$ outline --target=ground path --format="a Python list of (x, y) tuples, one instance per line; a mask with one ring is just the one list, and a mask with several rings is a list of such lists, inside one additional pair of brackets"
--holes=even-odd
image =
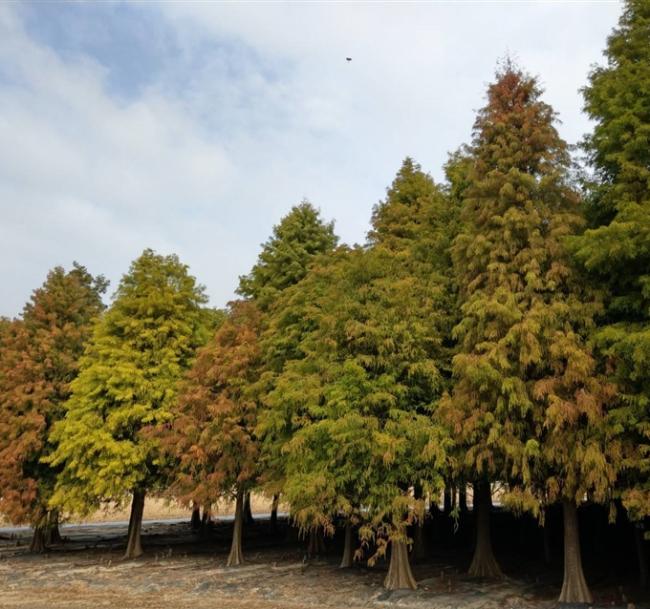
[[(455, 565), (433, 559), (414, 568), (418, 584), (418, 591), (386, 592), (382, 587), (385, 565), (372, 569), (361, 567), (345, 570), (337, 569), (337, 555), (304, 563), (302, 545), (269, 543), (263, 521), (251, 527), (245, 546), (247, 563), (241, 568), (225, 568), (230, 526), (226, 523), (216, 525), (207, 540), (192, 534), (186, 521), (145, 522), (144, 533), (145, 556), (135, 561), (121, 561), (126, 523), (67, 525), (62, 531), (67, 543), (41, 556), (27, 554), (29, 531), (22, 529), (0, 529), (0, 608), (41, 609), (92, 609), (103, 606), (118, 609), (316, 609), (370, 608), (455, 609), (548, 609), (555, 606), (556, 587), (536, 577), (490, 582), (482, 582), (463, 577)], [(625, 600), (601, 592), (598, 607), (627, 607)], [(637, 609), (650, 605), (636, 604)]]

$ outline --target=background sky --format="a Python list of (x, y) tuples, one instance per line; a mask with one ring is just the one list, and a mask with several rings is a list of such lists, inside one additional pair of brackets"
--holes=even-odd
[(508, 53), (543, 83), (545, 98), (560, 113), (562, 137), (575, 144), (589, 128), (579, 92), (593, 63), (602, 62), (602, 50), (622, 8), (618, 1), (554, 2), (457, 1), (428, 3), (234, 4), (202, 3), (1, 3), (0, 13), (0, 315), (15, 316), (54, 265), (69, 267), (74, 259), (111, 280), (111, 293), (130, 262), (148, 246), (162, 253), (177, 253), (207, 290), (214, 306), (223, 306), (233, 295), (239, 276), (249, 271), (274, 224), (295, 204), (306, 197), (332, 220), (344, 243), (363, 242), (373, 205), (381, 199), (405, 156), (410, 155), (439, 181), (448, 153), (469, 140), (476, 109), (481, 108), (498, 59)]

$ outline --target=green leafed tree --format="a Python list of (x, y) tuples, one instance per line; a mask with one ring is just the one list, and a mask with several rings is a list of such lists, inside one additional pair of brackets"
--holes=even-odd
[(79, 362), (93, 325), (103, 309), (102, 297), (107, 285), (103, 277), (92, 277), (83, 266), (75, 264), (69, 272), (58, 266), (49, 273), (43, 285), (34, 291), (20, 318), (11, 321), (3, 319), (3, 327), (0, 331), (0, 510), (13, 524), (28, 523), (34, 528), (32, 551), (43, 551), (48, 535), (57, 534), (58, 514), (48, 507), (59, 468), (45, 463), (41, 460), (51, 454), (53, 447), (48, 437), (51, 427), (65, 415), (65, 403), (70, 395), (70, 387), (79, 370)]
[(565, 238), (581, 231), (580, 199), (570, 183), (568, 150), (553, 125), (555, 116), (551, 107), (542, 101), (537, 81), (507, 63), (489, 88), (487, 105), (478, 113), (471, 150), (473, 162), (464, 196), (460, 231), (452, 250), (459, 283), (462, 319), (453, 332), (460, 344), (454, 360), (454, 390), (443, 406), (450, 416), (453, 431), (468, 448), (463, 465), (474, 475), (478, 534), (470, 573), (484, 577), (501, 574), (492, 552), (489, 533), (490, 480), (502, 480), (511, 484), (511, 502), (537, 511), (543, 503), (562, 501), (565, 527), (565, 568), (561, 602), (590, 602), (591, 597), (582, 570), (578, 537), (577, 507), (586, 494), (598, 501), (609, 500), (616, 477), (620, 446), (607, 414), (612, 388), (596, 375), (596, 362), (586, 340), (600, 306), (573, 269)]
[(585, 110), (594, 123), (594, 131), (586, 138), (585, 147), (595, 174), (589, 193), (589, 209), (591, 228), (573, 242), (576, 257), (591, 279), (605, 292), (606, 310), (594, 335), (594, 341), (618, 390), (617, 423), (626, 429), (630, 443), (625, 455), (625, 473), (622, 491), (624, 503), (632, 519), (640, 520), (650, 515), (650, 138), (650, 4), (641, 0), (628, 0), (624, 4), (619, 24), (609, 38), (605, 54), (608, 62), (592, 71), (589, 84), (584, 90)]
[(206, 299), (203, 290), (175, 255), (163, 256), (146, 249), (122, 278), (112, 304), (95, 328), (90, 343), (81, 361), (79, 375), (71, 384), (72, 394), (66, 405), (65, 418), (54, 426), (50, 439), (57, 445), (47, 462), (62, 469), (50, 504), (72, 512), (86, 513), (104, 501), (122, 502), (132, 495), (131, 513), (126, 557), (131, 558), (142, 554), (140, 534), (145, 493), (159, 490), (165, 467), (159, 448), (159, 441), (151, 431), (154, 426), (170, 422), (177, 395), (178, 382), (189, 367), (199, 346), (205, 342), (205, 316), (201, 308)]
[[(445, 339), (450, 326), (449, 242), (450, 211), (445, 196), (410, 158), (406, 160), (382, 203), (375, 208), (369, 248), (342, 248), (313, 268), (303, 281), (283, 293), (265, 335), (266, 353), (280, 353), (282, 362), (260, 424), (265, 434), (280, 446), (285, 496), (295, 518), (304, 528), (332, 530), (334, 518), (341, 516), (349, 523), (360, 523), (363, 542), (373, 539), (378, 543), (378, 555), (384, 554), (391, 543), (391, 567), (385, 584), (389, 589), (416, 586), (409, 566), (407, 525), (423, 515), (423, 501), (415, 499), (410, 489), (416, 485), (425, 490), (439, 490), (449, 442), (444, 429), (435, 419), (435, 403), (445, 385), (450, 357)], [(343, 558), (349, 560), (353, 552), (347, 546)]]
[(253, 302), (239, 301), (231, 304), (228, 314), (212, 339), (200, 351), (182, 386), (177, 401), (172, 408), (173, 420), (160, 434), (163, 450), (176, 464), (173, 471), (169, 492), (187, 506), (194, 504), (209, 506), (221, 500), (235, 499), (235, 516), (232, 546), (227, 563), (229, 567), (243, 564), (242, 539), (244, 495), (255, 485), (259, 471), (259, 444), (254, 434), (257, 422), (258, 403), (252, 389), (257, 378), (260, 361), (259, 330), (261, 315)]
[[(338, 239), (334, 232), (333, 222), (324, 222), (319, 211), (308, 202), (304, 201), (291, 209), (274, 228), (272, 236), (263, 245), (257, 261), (249, 274), (241, 277), (238, 293), (254, 303), (262, 314), (260, 330), (266, 327), (273, 310), (284, 305), (277, 304), (284, 291), (304, 278), (315, 261), (331, 252), (336, 246)], [(298, 319), (285, 336), (276, 336), (277, 341), (268, 342), (262, 346), (263, 362), (258, 372), (260, 377), (255, 385), (260, 398), (272, 389), (275, 376), (282, 368), (285, 361), (293, 356), (299, 342), (303, 327)], [(264, 465), (260, 483), (268, 493), (276, 497), (280, 493), (282, 485), (282, 458), (279, 452), (280, 443), (272, 437), (258, 437), (266, 445), (262, 456)]]
[(289, 212), (273, 230), (272, 236), (262, 246), (262, 250), (256, 263), (249, 274), (241, 277), (237, 293), (249, 299), (253, 299), (262, 310), (267, 310), (282, 290), (300, 281), (305, 275), (309, 266), (315, 257), (334, 248), (338, 240), (334, 232), (333, 222), (327, 223), (323, 221), (318, 210), (307, 201), (303, 201)]

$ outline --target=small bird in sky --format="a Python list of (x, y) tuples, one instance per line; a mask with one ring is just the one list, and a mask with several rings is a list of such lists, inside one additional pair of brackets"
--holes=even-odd
[(346, 57), (346, 61), (348, 62), (352, 61), (352, 58), (350, 57)]

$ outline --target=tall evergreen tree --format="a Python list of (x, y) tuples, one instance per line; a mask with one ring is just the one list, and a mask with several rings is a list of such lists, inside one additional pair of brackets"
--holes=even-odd
[(107, 500), (121, 502), (132, 494), (131, 516), (125, 557), (132, 558), (141, 554), (140, 532), (146, 491), (158, 490), (165, 463), (160, 457), (159, 442), (151, 432), (152, 427), (170, 421), (177, 394), (178, 381), (189, 367), (197, 349), (205, 340), (204, 316), (201, 305), (207, 300), (202, 289), (175, 255), (162, 256), (146, 249), (132, 264), (128, 273), (123, 276), (111, 306), (94, 329), (92, 339), (81, 361), (79, 376), (71, 383), (72, 394), (67, 404), (65, 418), (54, 426), (51, 438), (58, 446), (48, 460), (51, 465), (64, 468), (58, 478), (52, 504), (74, 512), (85, 513)]
[(587, 493), (596, 500), (607, 500), (616, 476), (616, 462), (620, 446), (608, 425), (607, 404), (612, 389), (595, 375), (595, 361), (585, 340), (599, 306), (572, 269), (564, 238), (582, 229), (578, 195), (571, 186), (568, 174), (569, 160), (566, 147), (553, 126), (554, 110), (540, 99), (541, 92), (535, 80), (507, 63), (488, 90), (488, 103), (478, 114), (471, 151), (474, 159), (463, 206), (461, 231), (452, 249), (460, 286), (462, 320), (455, 329), (460, 351), (454, 358), (455, 387), (447, 403), (455, 431), (467, 445), (465, 465), (473, 470), (477, 485), (478, 537), (471, 571), (478, 575), (499, 574), (485, 532), (489, 502), (488, 481), (496, 478), (512, 483), (512, 498), (524, 507), (538, 508), (540, 503), (559, 500), (563, 504), (565, 529), (565, 570), (561, 602), (589, 602), (591, 597), (583, 576), (578, 539), (577, 505)]
[(258, 378), (262, 371), (257, 337), (265, 320), (264, 313), (271, 309), (284, 290), (302, 278), (316, 257), (334, 247), (337, 239), (333, 232), (333, 225), (322, 221), (319, 212), (308, 203), (304, 202), (291, 210), (274, 229), (272, 237), (264, 245), (256, 264), (248, 275), (241, 278), (238, 292), (247, 297), (246, 301), (232, 303), (226, 318), (209, 344), (202, 350), (185, 383), (180, 397), (173, 409), (174, 423), (161, 432), (166, 453), (176, 464), (172, 475), (170, 492), (183, 502), (209, 505), (231, 494), (235, 499), (235, 522), (229, 566), (243, 563), (242, 544), (243, 510), (245, 499), (256, 485), (261, 471), (259, 440), (256, 435)]
[(76, 262), (69, 272), (58, 266), (49, 273), (43, 285), (35, 291), (23, 310), (21, 318), (3, 323), (4, 330), (0, 335), (0, 511), (14, 523), (27, 523), (35, 527), (32, 548), (36, 552), (44, 549), (47, 529), (55, 527), (58, 519), (48, 506), (58, 469), (42, 462), (54, 448), (47, 437), (53, 424), (65, 415), (64, 405), (70, 394), (70, 384), (78, 374), (79, 361), (96, 319), (103, 309), (102, 296), (108, 283), (100, 276), (95, 278)]
[[(302, 280), (321, 255), (328, 255), (336, 246), (338, 239), (334, 232), (333, 222), (325, 222), (318, 211), (307, 200), (291, 209), (274, 228), (272, 236), (264, 243), (256, 263), (248, 275), (240, 277), (239, 294), (254, 302), (262, 314), (260, 333), (267, 327), (274, 310), (284, 306), (278, 303), (284, 291)], [(256, 390), (260, 399), (271, 390), (277, 373), (282, 370), (285, 361), (293, 356), (304, 328), (299, 320), (295, 319), (290, 332), (262, 344), (262, 363), (258, 371), (260, 378), (256, 385)], [(281, 444), (273, 438), (259, 436), (265, 445), (262, 456), (264, 463), (261, 482), (268, 493), (276, 497), (282, 488), (282, 457), (278, 450)], [(266, 433), (270, 433), (271, 427), (266, 427)]]
[(289, 212), (273, 230), (273, 235), (263, 245), (257, 262), (248, 275), (240, 277), (240, 283), (237, 292), (246, 298), (253, 299), (262, 310), (267, 310), (282, 290), (300, 281), (305, 275), (309, 266), (315, 257), (334, 248), (338, 240), (334, 232), (333, 222), (326, 223), (321, 219), (319, 211), (306, 201), (304, 201)]
[(617, 422), (627, 430), (629, 442), (625, 457), (625, 485), (623, 499), (631, 518), (639, 520), (650, 515), (650, 147), (648, 143), (650, 136), (650, 4), (642, 0), (626, 0), (618, 27), (609, 38), (606, 52), (607, 64), (594, 70), (584, 91), (586, 112), (595, 124), (593, 133), (586, 138), (585, 147), (596, 176), (590, 191), (589, 213), (592, 228), (573, 241), (577, 258), (597, 285), (606, 291), (606, 311), (593, 338), (618, 390), (619, 400), (615, 415)]
[(342, 249), (316, 267), (302, 281), (284, 293), (267, 332), (268, 353), (282, 353), (284, 365), (267, 400), (269, 408), (261, 421), (266, 434), (281, 446), (285, 496), (297, 520), (306, 528), (320, 527), (331, 530), (334, 516), (342, 515), (347, 521), (365, 519), (361, 530), (364, 540), (377, 536), (380, 555), (392, 544), (391, 565), (386, 582), (387, 588), (415, 587), (407, 552), (407, 524), (423, 515), (423, 501), (415, 499), (408, 489), (414, 485), (429, 490), (439, 490), (449, 439), (434, 417), (434, 406), (445, 382), (444, 370), (449, 367), (449, 354), (443, 338), (449, 331), (449, 210), (444, 195), (410, 158), (406, 160), (383, 202), (375, 209), (369, 249)]
[(176, 462), (171, 480), (170, 493), (186, 505), (211, 505), (222, 499), (235, 498), (235, 516), (233, 540), (227, 566), (239, 565), (243, 562), (242, 543), (243, 507), (245, 493), (255, 484), (259, 469), (259, 443), (254, 435), (257, 419), (257, 401), (252, 389), (257, 376), (260, 359), (260, 349), (258, 339), (260, 314), (253, 302), (239, 301), (231, 304), (228, 316), (211, 340), (200, 351), (182, 386), (177, 402), (172, 408), (173, 422), (162, 433), (163, 451)]

